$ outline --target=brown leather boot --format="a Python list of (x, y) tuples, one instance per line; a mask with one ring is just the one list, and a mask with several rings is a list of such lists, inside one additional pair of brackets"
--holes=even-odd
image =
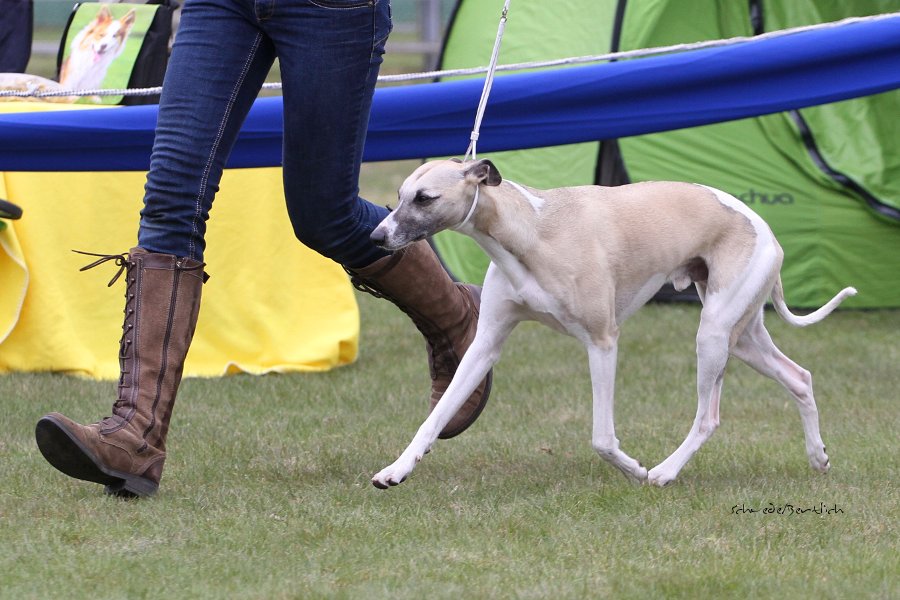
[(184, 362), (197, 323), (202, 285), (205, 280), (204, 263), (171, 255), (151, 253), (135, 247), (128, 255), (103, 256), (82, 271), (113, 259), (120, 268), (109, 286), (126, 271), (126, 292), (125, 315), (119, 355), (121, 372), (118, 388), (118, 397), (109, 416), (92, 425), (81, 425), (58, 413), (50, 413), (39, 420), (36, 427), (36, 438), (39, 449), (50, 464), (70, 477), (106, 485), (106, 493), (127, 496), (149, 496), (157, 491), (165, 459), (165, 441)]
[[(480, 300), (480, 288), (453, 282), (426, 241), (419, 241), (360, 269), (347, 269), (355, 288), (389, 300), (409, 316), (426, 339), (432, 382), (430, 408), (432, 411), (450, 383), (461, 359), (475, 336)], [(492, 387), (492, 369), (439, 435), (443, 439), (451, 438), (463, 432), (478, 418), (487, 401)]]

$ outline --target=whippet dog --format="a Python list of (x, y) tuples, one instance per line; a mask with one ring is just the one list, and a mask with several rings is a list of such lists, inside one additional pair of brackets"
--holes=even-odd
[[(399, 205), (371, 233), (373, 243), (392, 251), (446, 229), (454, 229), (475, 239), (492, 261), (485, 278), (476, 337), (461, 362), (449, 388), (399, 458), (372, 478), (373, 485), (383, 489), (403, 482), (434, 443), (442, 429), (499, 358), (501, 347), (514, 327), (523, 320), (536, 320), (580, 340), (587, 348), (593, 393), (592, 445), (600, 456), (633, 480), (663, 486), (670, 483), (719, 425), (719, 404), (726, 364), (731, 354), (784, 386), (794, 399), (801, 415), (809, 464), (823, 474), (830, 466), (820, 432), (810, 373), (777, 349), (763, 323), (763, 306), (769, 296), (778, 315), (793, 326), (804, 326), (820, 321), (857, 290), (848, 286), (822, 307), (806, 316), (794, 316), (785, 305), (780, 271), (784, 253), (767, 224), (733, 195), (702, 185), (671, 182), (650, 182), (611, 187), (589, 186), (539, 190), (503, 180), (490, 160), (462, 162), (450, 160), (429, 162), (416, 169), (399, 188)], [(649, 471), (621, 449), (614, 429), (613, 400), (619, 326), (652, 297), (667, 280), (679, 291), (693, 283), (703, 304), (697, 338), (697, 413), (688, 435), (676, 451)]]

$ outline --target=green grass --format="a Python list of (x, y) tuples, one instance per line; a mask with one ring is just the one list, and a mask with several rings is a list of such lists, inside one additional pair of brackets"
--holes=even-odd
[[(576, 342), (531, 323), (516, 329), (496, 370), (494, 395), (478, 424), (457, 439), (439, 442), (404, 485), (383, 492), (371, 486), (368, 478), (400, 453), (425, 415), (427, 377), (421, 340), (402, 314), (387, 303), (360, 294), (363, 345), (358, 363), (327, 373), (185, 381), (169, 439), (169, 459), (158, 497), (129, 502), (103, 496), (100, 486), (67, 479), (45, 463), (33, 443), (33, 425), (44, 412), (58, 409), (86, 422), (104, 416), (115, 386), (46, 373), (0, 376), (0, 393), (6, 414), (0, 446), (0, 595), (4, 598), (170, 597), (175, 598), (753, 598), (887, 598), (898, 596), (897, 375), (900, 311), (840, 312), (810, 329), (793, 330), (770, 315), (770, 330), (786, 352), (815, 373), (823, 433), (834, 468), (826, 477), (813, 473), (806, 463), (799, 416), (782, 389), (739, 364), (730, 365), (722, 405), (722, 427), (669, 489), (634, 486), (595, 455), (590, 446), (590, 388), (584, 352)], [(626, 450), (649, 466), (661, 461), (685, 436), (695, 409), (693, 343), (698, 307), (649, 305), (624, 326), (617, 392), (617, 432)], [(764, 509), (770, 504), (839, 507), (840, 514), (733, 514), (732, 506)]]

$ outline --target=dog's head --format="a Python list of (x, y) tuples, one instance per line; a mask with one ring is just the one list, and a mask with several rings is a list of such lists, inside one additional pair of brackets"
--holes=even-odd
[(396, 250), (446, 229), (458, 227), (470, 218), (478, 187), (482, 185), (497, 186), (503, 181), (496, 167), (488, 159), (465, 163), (455, 159), (428, 162), (416, 169), (402, 184), (399, 191), (399, 204), (373, 231), (370, 238), (375, 245), (390, 250)]
[(129, 10), (121, 19), (114, 19), (109, 9), (105, 5), (100, 8), (97, 15), (79, 33), (73, 41), (72, 46), (73, 51), (89, 52), (93, 53), (95, 63), (106, 55), (112, 56), (118, 54), (124, 47), (124, 43), (133, 28), (136, 16), (134, 10)]

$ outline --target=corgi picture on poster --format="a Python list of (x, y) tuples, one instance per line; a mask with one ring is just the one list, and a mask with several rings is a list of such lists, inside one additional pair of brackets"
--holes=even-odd
[(110, 66), (123, 51), (128, 37), (132, 30), (135, 22), (135, 10), (130, 10), (121, 18), (115, 19), (105, 4), (99, 10), (96, 16), (82, 28), (71, 42), (68, 55), (62, 63), (60, 71), (60, 85), (66, 90), (89, 90), (101, 88)]

